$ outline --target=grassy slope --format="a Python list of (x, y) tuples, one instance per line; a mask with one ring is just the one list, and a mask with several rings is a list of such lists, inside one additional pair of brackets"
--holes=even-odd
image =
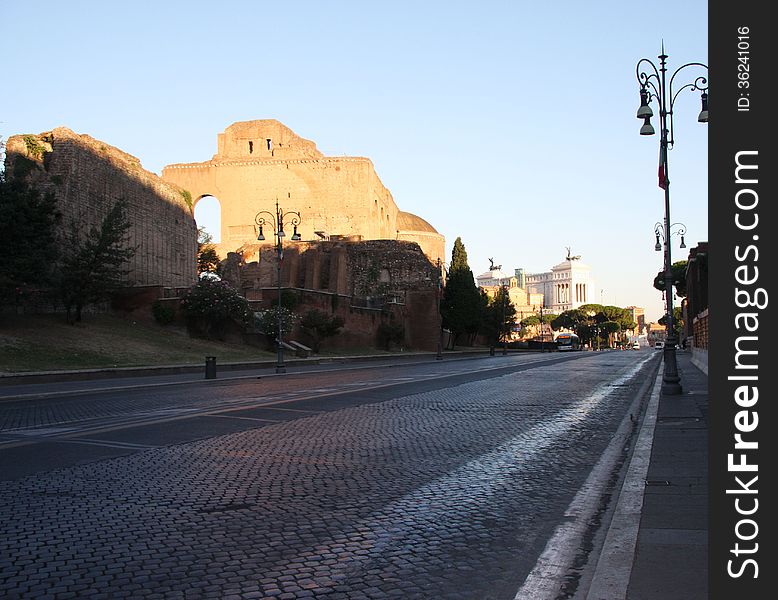
[(276, 354), (251, 346), (207, 341), (190, 338), (182, 328), (160, 326), (154, 323), (137, 322), (107, 315), (86, 315), (82, 324), (66, 325), (63, 315), (44, 315), (38, 316), (3, 314), (0, 317), (0, 372), (42, 371), (87, 368), (159, 365), (204, 364), (205, 356), (217, 356), (217, 362), (260, 360), (272, 360)]

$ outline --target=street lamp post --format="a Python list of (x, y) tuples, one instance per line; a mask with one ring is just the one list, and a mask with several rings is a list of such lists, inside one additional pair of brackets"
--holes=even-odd
[[(676, 235), (680, 236), (681, 241), (679, 248), (683, 249), (686, 248), (685, 242), (686, 226), (681, 223), (673, 223), (670, 227), (670, 236)], [(657, 251), (661, 251), (663, 246), (660, 242), (660, 237), (666, 244), (664, 223), (657, 222), (654, 227), (654, 230), (656, 238), (656, 243), (654, 249)], [(674, 227), (676, 231), (672, 231)]]
[[(669, 230), (670, 239), (665, 238), (666, 233), (665, 228), (663, 223), (657, 222), (654, 227), (654, 231), (656, 238), (656, 243), (654, 249), (657, 251), (662, 251), (663, 247), (667, 247), (667, 253), (671, 251), (669, 246), (672, 236), (676, 235), (680, 236), (680, 243), (679, 248), (682, 249), (686, 248), (685, 240), (686, 226), (681, 223), (674, 223), (670, 225)], [(666, 280), (664, 280), (663, 294), (672, 293), (672, 288), (668, 291), (666, 287)], [(663, 277), (665, 277), (667, 273), (663, 273)], [(662, 239), (662, 243), (660, 243), (660, 238)]]
[(541, 343), (540, 341), (541, 349), (541, 353), (543, 353), (544, 349), (544, 341), (543, 318), (543, 305), (541, 302), (539, 309), (540, 317), (540, 327)]
[(664, 348), (664, 368), (662, 392), (669, 395), (676, 395), (682, 393), (678, 372), (676, 354), (677, 339), (673, 321), (672, 283), (672, 268), (670, 242), (671, 232), (670, 207), (670, 185), (668, 163), (668, 151), (674, 145), (673, 132), (673, 107), (680, 92), (687, 88), (691, 91), (700, 91), (702, 107), (697, 120), (704, 123), (708, 122), (708, 84), (707, 77), (701, 75), (674, 91), (673, 87), (676, 76), (686, 68), (703, 68), (707, 76), (707, 65), (696, 62), (684, 64), (673, 72), (668, 82), (666, 76), (667, 71), (666, 62), (667, 57), (662, 44), (662, 52), (658, 57), (661, 63), (658, 69), (654, 62), (646, 58), (640, 59), (636, 66), (636, 74), (640, 88), (640, 97), (641, 103), (636, 116), (644, 121), (640, 131), (640, 135), (653, 135), (655, 131), (649, 120), (654, 115), (650, 105), (656, 99), (659, 109), (660, 135), (659, 185), (664, 191), (664, 269), (666, 312), (666, 340)]
[(439, 332), (437, 344), (436, 360), (442, 360), (443, 356), (443, 330), (442, 317), (440, 313), (440, 306), (442, 298), (443, 288), (443, 275), (441, 259), (437, 258), (437, 274), (438, 278), (437, 287), (437, 297), (438, 316), (440, 320), (439, 327)]
[(507, 302), (507, 286), (503, 283), (501, 287), (502, 289), (502, 320), (501, 329), (503, 345), (503, 355), (507, 355), (507, 339), (506, 324)]
[(302, 238), (296, 229), (300, 222), (300, 213), (292, 211), (286, 212), (281, 208), (276, 199), (275, 208), (275, 214), (268, 211), (261, 211), (256, 214), (255, 221), (259, 228), (258, 241), (265, 241), (263, 229), (266, 225), (272, 227), (274, 233), (277, 258), (277, 304), (276, 308), (277, 318), (277, 356), (276, 373), (286, 373), (286, 368), (284, 362), (283, 344), (281, 288), (281, 274), (283, 255), (283, 238), (285, 237), (284, 226), (293, 225), (292, 241), (298, 241)]

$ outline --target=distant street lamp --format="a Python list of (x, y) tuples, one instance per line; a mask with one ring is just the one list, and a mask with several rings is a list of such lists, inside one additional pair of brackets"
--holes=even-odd
[(262, 229), (266, 226), (272, 227), (276, 242), (277, 264), (277, 305), (276, 309), (277, 317), (277, 356), (276, 373), (286, 373), (285, 363), (284, 365), (283, 343), (281, 290), (281, 274), (283, 255), (283, 240), (285, 236), (284, 225), (293, 225), (292, 241), (298, 241), (302, 238), (296, 229), (300, 222), (300, 213), (291, 211), (285, 212), (280, 208), (277, 199), (275, 214), (268, 211), (261, 211), (255, 215), (255, 222), (259, 228), (258, 241), (266, 240)]
[(539, 308), (540, 318), (540, 332), (541, 340), (540, 344), (541, 348), (540, 350), (542, 354), (544, 350), (544, 340), (545, 336), (543, 328), (543, 304), (541, 303)]
[(501, 285), (502, 293), (502, 318), (501, 329), (503, 344), (503, 355), (507, 355), (507, 337), (506, 324), (507, 302), (508, 293), (507, 291), (507, 287), (504, 283)]
[[(686, 226), (681, 223), (673, 223), (670, 227), (670, 236), (679, 235), (681, 240), (679, 248), (683, 249), (687, 247), (685, 243)], [(662, 244), (660, 244), (660, 236), (665, 243), (668, 243), (665, 238), (664, 225), (658, 221), (655, 225), (654, 230), (656, 238), (655, 251), (662, 251)], [(672, 231), (673, 227), (677, 230)]]
[[(708, 96), (707, 65), (695, 62), (685, 64), (674, 71), (668, 83), (666, 79), (666, 61), (667, 57), (662, 44), (662, 53), (658, 56), (660, 63), (659, 70), (651, 60), (644, 58), (639, 60), (636, 66), (636, 74), (640, 88), (640, 105), (636, 116), (644, 121), (640, 131), (640, 135), (652, 135), (656, 132), (650, 122), (653, 112), (650, 105), (655, 99), (658, 103), (660, 123), (660, 137), (659, 186), (664, 189), (665, 202), (664, 231), (664, 268), (666, 311), (666, 340), (664, 348), (664, 370), (662, 392), (669, 395), (676, 395), (682, 393), (678, 372), (676, 354), (677, 339), (673, 322), (672, 283), (672, 270), (670, 242), (671, 235), (670, 204), (670, 185), (668, 163), (668, 149), (673, 147), (673, 109), (676, 98), (681, 91), (688, 88), (692, 91), (700, 91), (702, 107), (697, 120), (706, 124), (708, 120)], [(705, 70), (705, 76), (697, 76), (692, 83), (687, 83), (674, 92), (673, 87), (674, 81), (679, 72), (688, 67), (696, 67)], [(659, 229), (655, 229), (657, 236), (657, 245), (659, 245)]]

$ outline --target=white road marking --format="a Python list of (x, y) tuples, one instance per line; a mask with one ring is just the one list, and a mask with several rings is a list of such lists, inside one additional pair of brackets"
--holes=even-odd
[[(607, 482), (622, 450), (630, 429), (630, 416), (627, 414), (606, 450), (595, 465), (587, 479), (570, 504), (565, 514), (569, 520), (561, 523), (547, 543), (535, 566), (515, 596), (513, 600), (553, 600), (558, 597), (570, 569), (578, 552), (581, 540), (588, 528), (590, 519), (596, 512)], [(619, 379), (608, 383), (605, 387), (612, 389), (617, 385), (631, 379), (651, 357), (647, 357)], [(606, 391), (598, 389), (584, 404), (590, 404), (594, 396), (602, 396)], [(635, 414), (640, 398), (636, 398), (629, 412)], [(606, 600), (617, 600), (616, 597), (610, 596)]]

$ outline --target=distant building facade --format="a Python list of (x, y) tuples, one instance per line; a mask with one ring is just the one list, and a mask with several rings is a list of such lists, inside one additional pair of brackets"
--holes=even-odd
[[(502, 271), (502, 266), (491, 263), (489, 270), (476, 277), (476, 283), (488, 296), (493, 297), (497, 294), (499, 288), (504, 286), (507, 290), (509, 299), (516, 311), (516, 321), (519, 322), (529, 316), (536, 314), (543, 303), (543, 298), (541, 294), (533, 294), (520, 284), (524, 277), (517, 274), (509, 275)], [(515, 271), (522, 271), (520, 268)]]
[(569, 250), (565, 261), (554, 266), (550, 272), (531, 274), (526, 275), (526, 287), (529, 293), (542, 296), (543, 300), (543, 309), (556, 314), (577, 308), (582, 305), (595, 302), (595, 283), (591, 275), (591, 268), (580, 261), (580, 256), (571, 256)]
[(640, 307), (632, 306), (627, 306), (626, 309), (630, 312), (632, 320), (637, 324), (637, 329), (636, 331), (637, 335), (641, 335), (645, 333), (646, 324), (645, 317), (645, 309)]
[(706, 373), (708, 364), (709, 330), (708, 273), (708, 242), (699, 242), (697, 246), (690, 250), (687, 264), (686, 277), (686, 287), (687, 295), (682, 304), (685, 327), (684, 336), (687, 347), (691, 347), (693, 355), (692, 362)]
[(661, 324), (652, 322), (647, 324), (647, 340), (649, 344), (653, 345), (655, 342), (660, 341), (664, 342), (666, 339), (666, 326)]

